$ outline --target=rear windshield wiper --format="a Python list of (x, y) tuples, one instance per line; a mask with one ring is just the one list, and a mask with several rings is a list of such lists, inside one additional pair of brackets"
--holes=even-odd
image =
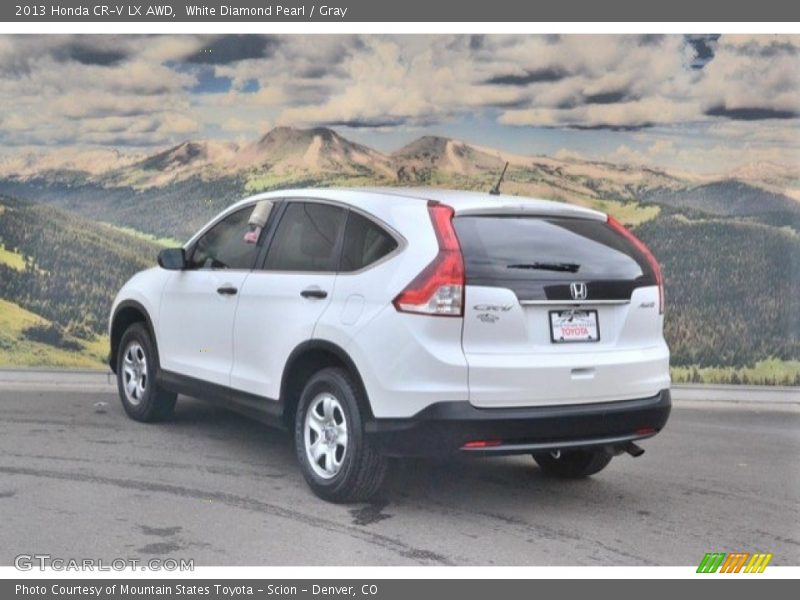
[(579, 264), (571, 263), (557, 263), (536, 262), (530, 263), (511, 264), (507, 265), (507, 268), (512, 269), (519, 269), (542, 270), (575, 273), (579, 270), (580, 266)]

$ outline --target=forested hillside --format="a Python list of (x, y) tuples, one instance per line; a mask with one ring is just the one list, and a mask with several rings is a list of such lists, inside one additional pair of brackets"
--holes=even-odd
[(166, 187), (144, 191), (128, 187), (104, 187), (94, 184), (72, 186), (43, 179), (35, 179), (25, 182), (0, 180), (0, 194), (53, 205), (90, 220), (110, 223), (157, 235), (183, 240), (187, 239), (221, 209), (244, 196), (244, 183), (234, 178), (225, 178), (208, 181), (196, 178), (171, 184)]
[(800, 235), (787, 228), (780, 229), (759, 224), (733, 220), (710, 219), (690, 220), (681, 215), (659, 217), (638, 227), (635, 231), (650, 247), (661, 262), (665, 274), (667, 307), (666, 334), (672, 353), (672, 362), (677, 365), (718, 366), (742, 366), (771, 356), (786, 360), (800, 358), (800, 340), (797, 336), (800, 308)]
[(643, 195), (643, 200), (675, 208), (689, 214), (702, 214), (723, 217), (744, 217), (753, 221), (773, 225), (786, 225), (800, 231), (800, 203), (790, 197), (735, 180), (725, 180), (699, 186), (669, 190), (657, 189), (646, 191)]
[(0, 196), (0, 243), (6, 252), (23, 263), (12, 264), (10, 260), (0, 261), (0, 298), (10, 301), (61, 326), (66, 333), (88, 340), (95, 334), (105, 332), (110, 306), (116, 291), (133, 273), (154, 264), (159, 247), (154, 243), (119, 231), (109, 226), (91, 222), (49, 205), (38, 205)]

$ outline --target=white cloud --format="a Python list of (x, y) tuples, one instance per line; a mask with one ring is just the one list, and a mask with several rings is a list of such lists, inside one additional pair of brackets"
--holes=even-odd
[(727, 109), (766, 109), (778, 111), (788, 111), (800, 115), (800, 36), (784, 37), (771, 36), (749, 37), (723, 36), (720, 40), (714, 58), (703, 71), (703, 78), (698, 83), (696, 92), (704, 101), (707, 107), (723, 106)]
[[(800, 36), (722, 36), (715, 45), (715, 57), (701, 69), (692, 69), (693, 52), (682, 36), (590, 35), (542, 36), (500, 35), (472, 36), (429, 35), (409, 36), (283, 36), (271, 39), (262, 58), (250, 51), (245, 60), (187, 65), (181, 61), (218, 39), (209, 35), (127, 36), (0, 36), (0, 140), (4, 146), (69, 144), (166, 145), (191, 137), (257, 136), (274, 124), (352, 123), (386, 131), (399, 127), (422, 132), (431, 124), (495, 118), (500, 126), (628, 129), (654, 126), (643, 145), (618, 143), (615, 155), (629, 160), (672, 161), (697, 159), (700, 146), (692, 136), (707, 136), (704, 146), (733, 161), (747, 153), (764, 157), (797, 156), (799, 119), (742, 120), (760, 116), (784, 117), (800, 110)], [(223, 93), (198, 93), (195, 89), (210, 72), (217, 78), (230, 78), (232, 89)], [(247, 94), (254, 81), (259, 90)]]

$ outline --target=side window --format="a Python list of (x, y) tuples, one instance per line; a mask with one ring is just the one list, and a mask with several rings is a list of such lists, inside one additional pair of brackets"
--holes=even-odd
[(269, 249), (264, 267), (266, 270), (319, 272), (336, 270), (337, 255), (335, 257), (336, 244), (345, 222), (346, 214), (344, 209), (322, 203), (304, 202), (292, 202), (287, 205)]
[(342, 272), (356, 271), (377, 261), (397, 248), (398, 244), (396, 240), (374, 222), (356, 213), (351, 211), (347, 223), (340, 268)]
[(253, 211), (253, 207), (249, 206), (233, 213), (216, 224), (197, 240), (189, 258), (189, 268), (196, 269), (251, 269), (258, 251), (258, 246), (244, 238), (250, 231), (249, 219)]

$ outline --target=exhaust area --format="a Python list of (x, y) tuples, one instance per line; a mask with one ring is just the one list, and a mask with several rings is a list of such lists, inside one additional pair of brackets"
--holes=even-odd
[(629, 442), (629, 443), (625, 445), (624, 449), (627, 453), (633, 457), (638, 457), (644, 454), (645, 450), (633, 442)]

